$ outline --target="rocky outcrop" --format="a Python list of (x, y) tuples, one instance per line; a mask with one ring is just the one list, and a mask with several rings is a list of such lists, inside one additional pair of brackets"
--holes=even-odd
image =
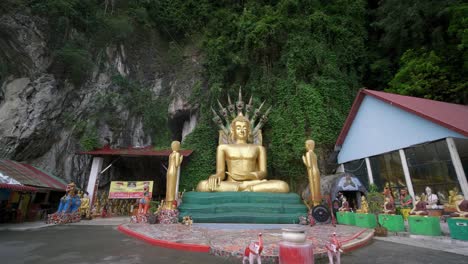
[[(152, 91), (155, 98), (171, 98), (168, 109), (160, 109), (167, 111), (172, 137), (180, 140), (194, 129), (197, 119), (197, 105), (192, 105), (189, 101), (194, 86), (202, 84), (200, 56), (197, 50), (192, 47), (185, 49), (181, 62), (176, 71), (174, 65), (169, 65), (165, 58), (168, 44), (155, 33), (148, 42), (143, 41), (137, 46), (127, 47), (123, 44), (110, 46), (102, 53), (106, 55), (95, 62), (95, 67), (81, 86), (77, 87), (66, 79), (53, 73), (50, 69), (54, 59), (47, 47), (47, 23), (40, 18), (19, 14), (0, 16), (0, 60), (7, 65), (8, 73), (2, 80), (0, 92), (0, 158), (5, 158), (29, 162), (67, 180), (74, 181), (83, 186), (86, 182), (91, 162), (90, 157), (76, 154), (81, 149), (80, 140), (87, 128), (95, 129), (100, 145), (109, 144), (114, 147), (145, 146), (152, 144), (151, 134), (147, 132), (141, 114), (133, 112), (127, 105), (113, 104), (112, 111), (104, 112), (102, 96), (120, 92), (117, 86), (111, 79), (116, 74), (135, 81)], [(112, 122), (105, 116), (112, 116)]]

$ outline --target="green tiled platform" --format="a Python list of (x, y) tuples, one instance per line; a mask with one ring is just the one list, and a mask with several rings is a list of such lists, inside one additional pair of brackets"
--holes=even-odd
[(449, 218), (447, 222), (449, 227), (450, 233), (451, 238), (455, 239), (468, 241), (468, 218)]
[(351, 225), (355, 225), (355, 213), (351, 212), (337, 212), (336, 214), (336, 218), (339, 224)]
[(299, 216), (305, 216), (307, 213), (307, 208), (297, 194), (293, 193), (263, 193), (241, 192), (221, 192), (217, 193), (199, 192), (188, 192), (184, 194), (182, 205), (179, 208), (179, 217), (190, 215), (195, 223), (243, 223), (294, 224), (299, 222)]
[(377, 225), (376, 216), (373, 214), (366, 214), (356, 213), (355, 216), (355, 225), (359, 227), (368, 228), (375, 228)]
[(436, 236), (441, 236), (440, 218), (438, 217), (426, 216), (409, 216), (408, 219), (409, 226), (409, 230), (411, 234), (419, 235)]
[(378, 218), (379, 223), (389, 231), (394, 232), (401, 232), (405, 231), (405, 227), (404, 223), (403, 216), (399, 215), (379, 214)]

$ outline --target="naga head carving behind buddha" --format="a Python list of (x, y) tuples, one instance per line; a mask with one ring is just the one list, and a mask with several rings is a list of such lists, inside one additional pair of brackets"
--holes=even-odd
[[(220, 130), (220, 143), (217, 149), (216, 160), (216, 173), (212, 175), (206, 180), (199, 182), (197, 186), (197, 191), (208, 192), (242, 191), (263, 192), (289, 192), (289, 187), (287, 183), (279, 180), (267, 180), (266, 150), (261, 144), (261, 126), (265, 123), (268, 110), (258, 124), (254, 128), (255, 116), (250, 120), (240, 111), (232, 121), (226, 118), (226, 125), (219, 125), (219, 118), (214, 110), (213, 111)], [(257, 109), (259, 112), (261, 107)]]

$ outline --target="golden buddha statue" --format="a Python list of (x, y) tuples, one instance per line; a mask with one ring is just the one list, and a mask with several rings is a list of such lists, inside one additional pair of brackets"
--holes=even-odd
[[(196, 189), (200, 192), (226, 192), (230, 191), (235, 192), (239, 191), (268, 192), (285, 193), (289, 192), (289, 187), (286, 182), (278, 180), (267, 180), (266, 151), (264, 147), (260, 145), (249, 143), (251, 128), (251, 122), (239, 112), (238, 116), (232, 120), (230, 127), (230, 132), (231, 142), (227, 144), (220, 144), (217, 149), (216, 160), (216, 174), (212, 175), (206, 180), (199, 182)], [(262, 119), (264, 124), (266, 120), (265, 114)], [(257, 126), (254, 130), (258, 131)]]
[(361, 205), (360, 209), (356, 210), (357, 213), (362, 213), (367, 214), (369, 212), (369, 208), (368, 203), (365, 196), (361, 196)]
[(305, 147), (307, 151), (305, 155), (302, 156), (303, 162), (307, 169), (309, 184), (313, 206), (317, 206), (321, 203), (320, 180), (320, 174), (317, 163), (317, 157), (314, 152), (315, 142), (312, 140), (307, 140), (305, 143)]
[(167, 171), (166, 186), (166, 199), (165, 209), (174, 209), (174, 202), (176, 199), (177, 180), (179, 168), (183, 160), (183, 156), (178, 152), (180, 148), (180, 141), (174, 141), (170, 144), (173, 152), (169, 155), (169, 162)]

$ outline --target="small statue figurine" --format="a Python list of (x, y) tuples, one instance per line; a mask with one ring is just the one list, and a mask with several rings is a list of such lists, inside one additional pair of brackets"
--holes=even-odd
[(337, 210), (342, 211), (348, 212), (350, 211), (349, 202), (348, 202), (346, 197), (343, 196), (342, 200), (342, 204), (340, 208)]
[(90, 215), (90, 200), (88, 196), (88, 192), (85, 191), (83, 194), (83, 196), (81, 199), (80, 213), (82, 218), (85, 219), (89, 219)]
[(151, 198), (150, 196), (148, 183), (145, 183), (144, 186), (144, 197), (140, 198), (139, 202), (138, 213), (141, 214), (146, 215), (148, 211), (150, 203)]
[(391, 198), (387, 196), (384, 200), (383, 211), (384, 214), (395, 214), (395, 206), (394, 202)]
[(242, 263), (244, 264), (246, 260), (248, 260), (249, 264), (253, 264), (256, 259), (258, 264), (262, 264), (261, 260), (261, 255), (263, 248), (263, 242), (262, 233), (258, 233), (258, 242), (252, 241), (245, 249)]
[(461, 199), (462, 200), (464, 199), (463, 195), (459, 194), (457, 188), (453, 188), (455, 189), (449, 190), (449, 194), (447, 203), (445, 204), (444, 205), (444, 209), (446, 209), (448, 211), (456, 211), (456, 202)]
[(311, 195), (311, 198), (313, 206), (319, 205), (321, 201), (320, 184), (320, 174), (317, 163), (317, 157), (314, 152), (315, 142), (312, 140), (307, 140), (305, 143), (305, 147), (307, 151), (305, 155), (302, 156), (303, 163), (304, 163), (307, 169), (309, 183)]
[(421, 200), (420, 196), (416, 195), (415, 198), (416, 201), (415, 201), (413, 209), (410, 211), (410, 215), (428, 215), (428, 212), (426, 207), (427, 203), (426, 202)]
[[(165, 209), (173, 210), (177, 208), (176, 192), (177, 188), (177, 180), (179, 169), (183, 159), (183, 156), (178, 152), (180, 148), (180, 141), (173, 141), (171, 144), (172, 152), (169, 156), (169, 163), (167, 171), (166, 199)], [(173, 206), (175, 201), (175, 207)]]
[(342, 245), (341, 242), (337, 239), (336, 234), (334, 231), (330, 240), (326, 245), (325, 247), (326, 247), (329, 259), (329, 263), (332, 264), (334, 264), (334, 258), (336, 258), (336, 263), (339, 264), (340, 264), (340, 259), (341, 253), (344, 251), (341, 249)]
[(468, 200), (465, 200), (463, 196), (462, 195), (458, 195), (457, 194), (455, 203), (456, 205), (456, 212), (455, 212), (449, 215), (451, 216), (454, 217), (468, 217)]
[(413, 202), (412, 198), (408, 193), (407, 189), (406, 188), (402, 188), (400, 192), (400, 203), (402, 208), (411, 208), (413, 206)]
[(390, 184), (387, 183), (385, 187), (384, 186), (384, 190), (383, 193), (385, 198), (389, 198), (389, 199), (393, 204), (394, 202), (394, 196), (391, 186), (390, 188)]
[(426, 201), (428, 205), (428, 208), (432, 209), (436, 209), (438, 208), (437, 204), (438, 202), (438, 198), (436, 194), (432, 193), (432, 192), (431, 188), (427, 186), (425, 189), (426, 195)]
[(358, 213), (362, 213), (367, 214), (369, 211), (369, 207), (365, 196), (361, 196), (361, 208), (356, 211)]
[(193, 220), (191, 216), (184, 216), (182, 222), (185, 226), (186, 225), (191, 226), (193, 224)]

